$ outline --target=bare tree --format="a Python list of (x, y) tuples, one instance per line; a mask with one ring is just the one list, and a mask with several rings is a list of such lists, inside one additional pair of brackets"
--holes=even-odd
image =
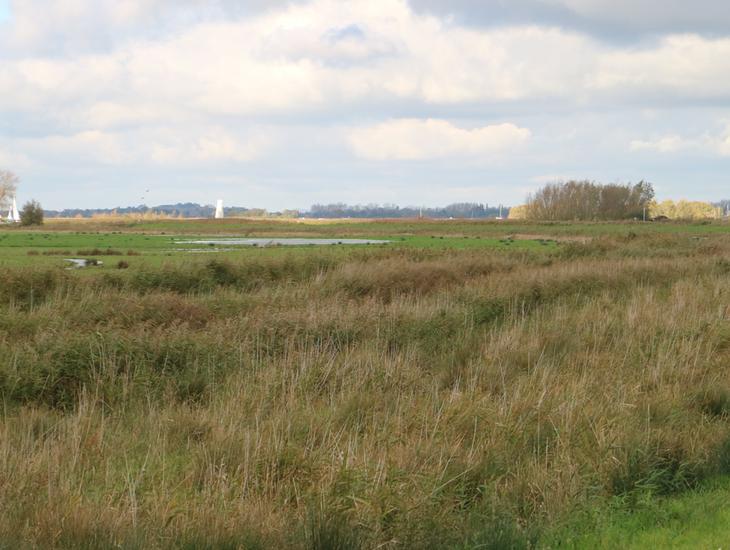
[(19, 178), (12, 171), (0, 169), (0, 208), (4, 208), (8, 207), (10, 202), (15, 195)]
[(563, 182), (548, 184), (528, 197), (526, 208), (526, 218), (541, 220), (602, 220), (641, 219), (645, 208), (648, 208), (654, 197), (653, 185), (643, 181), (636, 184), (600, 184), (586, 180)]

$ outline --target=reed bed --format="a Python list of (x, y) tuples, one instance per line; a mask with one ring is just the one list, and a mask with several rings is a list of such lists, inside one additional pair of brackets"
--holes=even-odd
[(0, 547), (249, 548), (526, 548), (540, 546), (541, 534), (577, 511), (616, 496), (629, 500), (689, 489), (707, 476), (730, 473), (730, 241), (722, 235), (700, 241), (681, 236), (637, 236), (563, 245), (555, 254), (479, 250), (371, 250), (336, 257), (322, 253), (236, 262), (209, 260), (139, 272), (104, 272), (89, 278), (59, 270), (16, 269), (0, 274), (0, 495)]

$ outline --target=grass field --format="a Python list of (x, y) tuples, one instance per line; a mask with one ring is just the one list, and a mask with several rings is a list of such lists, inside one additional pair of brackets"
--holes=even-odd
[[(233, 219), (211, 225), (210, 220), (191, 220), (189, 229), (179, 220), (122, 224), (107, 220), (104, 225), (89, 219), (72, 224), (64, 220), (52, 221), (45, 229), (32, 231), (16, 227), (0, 233), (0, 266), (42, 265), (51, 266), (64, 265), (64, 258), (98, 256), (109, 256), (107, 264), (117, 256), (138, 256), (134, 260), (124, 259), (133, 268), (154, 265), (187, 263), (191, 255), (215, 253), (219, 258), (233, 259), (250, 256), (255, 258), (296, 254), (310, 254), (312, 246), (289, 247), (273, 246), (257, 250), (249, 246), (210, 246), (189, 244), (188, 241), (210, 237), (221, 239), (228, 237), (304, 237), (312, 239), (334, 237), (375, 237), (391, 248), (445, 249), (454, 250), (487, 248), (505, 250), (554, 249), (557, 244), (555, 238), (529, 235), (517, 238), (509, 231), (484, 237), (479, 232), (467, 233), (461, 227), (441, 229), (429, 225), (430, 233), (415, 225), (393, 224), (382, 224), (391, 231), (384, 234), (380, 223), (357, 224), (357, 231), (352, 231), (356, 224), (316, 223), (309, 224), (273, 222), (263, 225), (252, 221), (250, 226)], [(352, 252), (353, 246), (338, 246), (340, 255)], [(337, 229), (344, 226), (350, 230), (338, 233)], [(201, 233), (189, 233), (190, 228), (199, 229)], [(369, 246), (375, 247), (384, 245), (374, 244)]]
[[(550, 548), (727, 546), (730, 444), (730, 226), (723, 224), (534, 224), (459, 221), (295, 222), (236, 220), (52, 221), (36, 231), (0, 227), (0, 532), (0, 547), (129, 548)], [(370, 237), (390, 240), (386, 245), (185, 250), (177, 241), (206, 236)], [(65, 257), (101, 258), (105, 266), (67, 271)]]
[(510, 220), (435, 220), (431, 219), (413, 220), (363, 220), (355, 219), (325, 220), (249, 219), (231, 218), (222, 220), (202, 219), (188, 219), (138, 220), (121, 218), (63, 219), (48, 220), (45, 228), (63, 231), (127, 231), (184, 234), (212, 234), (229, 233), (237, 235), (260, 236), (298, 235), (305, 236), (339, 236), (436, 235), (466, 235), (486, 237), (514, 234), (565, 236), (586, 236), (591, 237), (632, 232), (643, 234), (686, 234), (699, 235), (725, 233), (728, 229), (727, 222), (698, 221), (693, 223), (673, 222), (646, 223), (640, 222), (534, 222)]

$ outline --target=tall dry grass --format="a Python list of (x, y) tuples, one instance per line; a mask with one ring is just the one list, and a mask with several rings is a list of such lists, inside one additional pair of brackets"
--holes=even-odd
[(527, 547), (539, 543), (539, 530), (562, 520), (576, 509), (612, 496), (630, 499), (689, 488), (705, 476), (730, 471), (730, 323), (730, 242), (722, 237), (700, 242), (680, 237), (646, 237), (570, 245), (552, 255), (470, 251), (365, 251), (337, 260), (313, 250), (312, 256), (237, 263), (206, 262), (186, 267), (89, 278), (66, 272), (22, 270), (0, 274), (0, 391), (3, 401), (0, 443), (0, 547), (162, 547), (296, 548)]

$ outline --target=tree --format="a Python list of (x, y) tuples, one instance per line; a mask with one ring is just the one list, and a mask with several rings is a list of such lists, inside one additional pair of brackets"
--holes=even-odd
[(610, 184), (600, 184), (585, 180), (554, 183), (546, 185), (528, 198), (526, 209), (527, 218), (539, 220), (614, 220), (642, 218), (644, 209), (648, 207), (655, 195), (651, 184), (642, 181), (634, 185)]
[(44, 220), (44, 212), (39, 202), (32, 200), (25, 204), (20, 212), (21, 224), (26, 226), (35, 225), (42, 225)]
[(671, 200), (666, 200), (660, 203), (653, 202), (650, 211), (652, 217), (664, 216), (671, 219), (683, 219), (687, 220), (710, 219), (718, 219), (723, 217), (723, 210), (717, 206), (707, 202), (680, 200), (676, 203)]
[(8, 170), (0, 169), (0, 209), (4, 209), (10, 206), (10, 202), (15, 195), (17, 186), (19, 179), (14, 173)]
[(513, 207), (509, 209), (508, 219), (513, 220), (523, 220), (527, 218), (527, 209), (528, 211), (527, 205), (519, 205)]

